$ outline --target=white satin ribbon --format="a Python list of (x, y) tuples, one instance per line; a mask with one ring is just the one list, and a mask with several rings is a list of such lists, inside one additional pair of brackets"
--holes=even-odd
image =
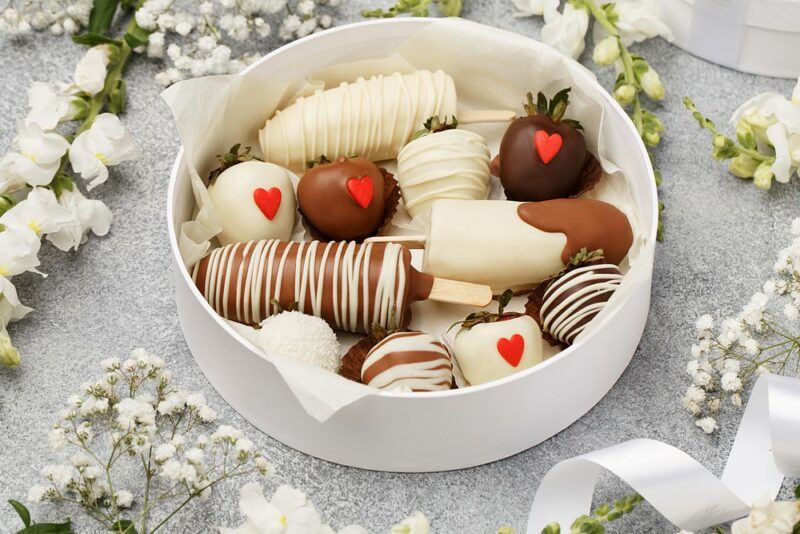
[(740, 518), (748, 514), (753, 502), (766, 494), (773, 498), (778, 494), (785, 476), (800, 476), (800, 380), (767, 374), (757, 380), (746, 408), (722, 477), (718, 478), (686, 453), (670, 445), (655, 440), (636, 439), (557, 463), (545, 476), (536, 493), (528, 521), (527, 534), (539, 534), (547, 524), (556, 521), (565, 529), (579, 516), (590, 512), (597, 479), (602, 469), (608, 470), (638, 492), (660, 513), (678, 528), (693, 531)]

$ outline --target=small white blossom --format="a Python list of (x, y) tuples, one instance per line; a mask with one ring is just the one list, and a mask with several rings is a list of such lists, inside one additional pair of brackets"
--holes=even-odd
[(35, 123), (45, 131), (54, 129), (59, 123), (59, 122), (67, 117), (70, 110), (69, 100), (66, 96), (57, 94), (48, 83), (40, 82), (33, 82), (28, 90), (28, 105), (30, 109), (25, 120), (26, 124)]
[(124, 490), (120, 490), (116, 492), (116, 501), (117, 505), (121, 508), (130, 508), (132, 504), (133, 500), (133, 495), (131, 492)]
[(701, 428), (704, 433), (710, 434), (717, 430), (718, 427), (717, 422), (713, 417), (705, 417), (696, 421), (696, 425)]
[(713, 317), (709, 314), (705, 314), (698, 318), (695, 324), (696, 329), (700, 332), (710, 331), (714, 327), (714, 322)]
[(390, 533), (393, 534), (429, 534), (430, 530), (430, 525), (428, 520), (425, 515), (418, 511), (407, 518), (400, 523), (392, 527)]
[(515, 17), (519, 17), (540, 16), (544, 14), (547, 9), (557, 9), (559, 4), (558, 0), (512, 0), (513, 3), (517, 10), (514, 14)]
[(783, 309), (783, 313), (786, 318), (793, 321), (797, 319), (800, 314), (796, 306), (791, 303), (787, 303)]
[(741, 390), (742, 384), (741, 380), (735, 373), (729, 372), (725, 372), (722, 376), (720, 383), (723, 389), (724, 390), (733, 392)]
[(27, 228), (31, 230), (38, 236), (57, 232), (74, 221), (72, 213), (60, 205), (52, 189), (37, 187), (30, 191), (26, 199), (22, 201), (0, 217), (0, 223), (7, 228)]
[(0, 161), (0, 194), (11, 192), (21, 188), (25, 184), (33, 186), (41, 186), (49, 184), (52, 180), (59, 167), (61, 158), (67, 151), (69, 144), (62, 136), (56, 133), (46, 132), (35, 122), (26, 123), (23, 121), (18, 124), (18, 134), (16, 141), (18, 152), (8, 152)]
[(74, 170), (87, 180), (91, 180), (88, 187), (90, 189), (105, 182), (108, 177), (108, 166), (113, 166), (139, 157), (139, 152), (133, 141), (117, 117), (109, 113), (105, 113), (97, 116), (91, 127), (76, 138), (69, 150), (70, 161)]
[(585, 8), (577, 8), (570, 3), (565, 3), (562, 13), (552, 8), (547, 8), (544, 12), (545, 23), (541, 30), (540, 36), (542, 41), (572, 58), (577, 58), (585, 48), (585, 36), (588, 29), (589, 15)]
[(747, 518), (738, 520), (731, 525), (731, 534), (789, 534), (794, 531), (796, 524), (800, 523), (800, 504), (796, 501), (773, 502), (767, 495), (754, 503), (750, 514)]
[(157, 447), (154, 452), (154, 460), (158, 463), (162, 463), (170, 459), (174, 455), (176, 451), (176, 447), (170, 443), (165, 443), (167, 444), (162, 444)]

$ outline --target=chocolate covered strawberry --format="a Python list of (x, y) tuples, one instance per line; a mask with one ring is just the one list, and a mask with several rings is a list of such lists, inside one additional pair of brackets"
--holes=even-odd
[(297, 191), (300, 208), (307, 221), (328, 238), (339, 240), (359, 239), (374, 234), (384, 221), (386, 213), (386, 182), (383, 172), (373, 162), (361, 157), (340, 157), (332, 162), (324, 158), (316, 163), (300, 180)]
[(585, 162), (587, 150), (580, 124), (576, 121), (563, 118), (569, 103), (569, 88), (560, 91), (548, 102), (547, 97), (540, 92), (535, 103), (531, 92), (527, 94), (528, 101), (524, 106), (527, 115), (516, 119), (510, 124), (501, 141), (499, 157), (499, 177), (509, 199), (519, 201), (539, 201), (570, 197), (580, 192), (583, 185), (582, 170)]

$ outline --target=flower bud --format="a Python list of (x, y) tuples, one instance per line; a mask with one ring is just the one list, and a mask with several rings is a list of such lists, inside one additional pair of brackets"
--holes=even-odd
[(20, 363), (20, 357), (16, 348), (11, 344), (11, 340), (7, 333), (5, 333), (5, 328), (0, 335), (0, 365), (11, 367), (17, 367)]
[(664, 98), (665, 90), (658, 74), (651, 66), (641, 75), (639, 80), (642, 88), (649, 98), (653, 100), (660, 100)]
[(713, 139), (713, 143), (714, 147), (719, 148), (723, 148), (726, 146), (728, 139), (723, 135), (716, 135)]
[(735, 176), (745, 179), (753, 177), (759, 162), (747, 154), (740, 154), (732, 159), (729, 165), (729, 172)]
[(761, 163), (756, 169), (753, 177), (755, 186), (761, 189), (768, 190), (771, 186), (774, 175), (770, 163)]
[(593, 54), (593, 59), (596, 64), (604, 66), (609, 65), (616, 61), (620, 55), (620, 51), (618, 38), (614, 36), (609, 36), (596, 44)]
[(625, 84), (620, 86), (614, 90), (613, 96), (623, 106), (631, 104), (636, 96), (636, 88), (629, 84)]
[(658, 132), (654, 131), (646, 131), (643, 135), (643, 139), (646, 145), (652, 147), (657, 146), (660, 142), (660, 136)]
[(746, 148), (756, 148), (756, 142), (754, 130), (750, 124), (743, 120), (740, 120), (737, 125), (736, 128), (737, 139), (740, 144)]

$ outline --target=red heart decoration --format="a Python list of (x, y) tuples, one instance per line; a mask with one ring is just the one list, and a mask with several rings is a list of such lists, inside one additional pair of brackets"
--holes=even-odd
[(347, 180), (346, 185), (349, 194), (353, 199), (362, 209), (366, 209), (368, 207), (372, 200), (374, 192), (374, 186), (371, 177), (367, 175), (360, 178), (352, 177)]
[(561, 148), (563, 143), (563, 140), (560, 134), (557, 133), (549, 134), (541, 129), (535, 132), (534, 141), (535, 147), (543, 163), (547, 164), (557, 155)]
[(519, 365), (524, 351), (524, 338), (519, 334), (515, 334), (509, 338), (500, 338), (497, 342), (497, 348), (498, 352), (511, 366), (516, 367)]
[(282, 198), (282, 194), (280, 188), (274, 187), (268, 190), (261, 188), (257, 188), (253, 194), (253, 198), (256, 205), (268, 220), (273, 220), (280, 206)]

